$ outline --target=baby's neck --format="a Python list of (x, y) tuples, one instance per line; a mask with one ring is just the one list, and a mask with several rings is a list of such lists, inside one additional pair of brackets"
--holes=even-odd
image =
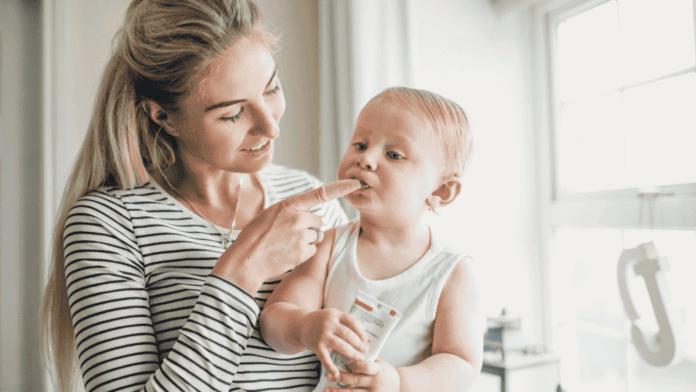
[(424, 221), (401, 225), (389, 224), (385, 225), (373, 220), (360, 218), (361, 231), (357, 246), (357, 259), (359, 270), (364, 277), (371, 280), (382, 280), (390, 278), (404, 272), (418, 261), (427, 251), (430, 247), (430, 229)]

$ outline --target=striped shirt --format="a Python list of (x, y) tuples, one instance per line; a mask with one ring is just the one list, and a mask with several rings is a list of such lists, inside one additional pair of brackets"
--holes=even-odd
[[(221, 232), (230, 234), (189, 211), (153, 181), (134, 189), (102, 188), (81, 198), (71, 210), (65, 228), (65, 255), (67, 287), (77, 347), (78, 359), (86, 391), (259, 391), (278, 390), (311, 391), (318, 380), (320, 365), (311, 350), (290, 356), (277, 353), (265, 344), (258, 333), (257, 318), (266, 300), (282, 276), (265, 283), (254, 298), (230, 282), (209, 273), (225, 249), (221, 243)], [(321, 183), (307, 173), (277, 165), (271, 165), (259, 173), (264, 192), (264, 209), (283, 199), (319, 187)], [(322, 217), (325, 229), (345, 223), (347, 219), (338, 202), (333, 201), (314, 208), (311, 212)]]

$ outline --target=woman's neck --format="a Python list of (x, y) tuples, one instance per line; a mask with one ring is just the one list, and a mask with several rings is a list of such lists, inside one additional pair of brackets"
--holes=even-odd
[(175, 164), (164, 171), (164, 175), (158, 172), (153, 174), (153, 178), (172, 196), (194, 213), (220, 227), (230, 228), (241, 229), (259, 213), (263, 210), (264, 196), (263, 188), (256, 174), (241, 173), (224, 171), (206, 164), (190, 164), (184, 159), (177, 159)]
[(177, 159), (175, 164), (170, 167), (165, 173), (170, 186), (175, 188), (176, 193), (190, 202), (193, 201), (201, 205), (214, 208), (218, 208), (236, 203), (242, 190), (239, 186), (243, 176), (249, 176), (244, 173), (231, 172), (215, 168), (207, 164), (195, 162), (185, 159)]

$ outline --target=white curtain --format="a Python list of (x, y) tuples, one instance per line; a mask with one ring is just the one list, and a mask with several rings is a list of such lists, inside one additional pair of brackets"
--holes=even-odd
[(323, 181), (330, 182), (336, 180), (336, 169), (351, 137), (355, 122), (362, 106), (378, 93), (389, 86), (411, 86), (411, 35), (410, 0), (319, 0), (320, 102), (320, 176)]

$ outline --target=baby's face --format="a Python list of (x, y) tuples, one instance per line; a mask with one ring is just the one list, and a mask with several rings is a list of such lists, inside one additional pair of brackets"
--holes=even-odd
[(360, 113), (350, 144), (339, 165), (337, 179), (357, 179), (369, 187), (350, 194), (344, 197), (361, 212), (392, 219), (406, 215), (416, 215), (428, 209), (426, 199), (439, 187), (444, 161), (443, 151), (436, 140), (429, 124), (409, 111), (402, 109), (385, 98), (380, 101), (368, 103)]

